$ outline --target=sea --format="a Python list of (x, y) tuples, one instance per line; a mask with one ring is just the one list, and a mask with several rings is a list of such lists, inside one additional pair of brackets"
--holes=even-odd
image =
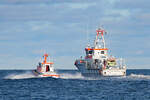
[(127, 70), (127, 76), (121, 77), (101, 77), (97, 78), (83, 77), (79, 71), (77, 70), (56, 70), (57, 73), (61, 75), (60, 78), (56, 78), (46, 77), (43, 78), (34, 76), (31, 70), (0, 70), (0, 100), (150, 100), (150, 69), (129, 69), (131, 70)]

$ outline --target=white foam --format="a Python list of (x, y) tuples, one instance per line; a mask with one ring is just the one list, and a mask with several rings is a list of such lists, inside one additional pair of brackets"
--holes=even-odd
[[(102, 80), (100, 79), (104, 80), (107, 79), (105, 80), (110, 79), (108, 80), (113, 79), (121, 79), (119, 80), (126, 79), (139, 79), (137, 80), (142, 79), (150, 79), (150, 75), (135, 74), (131, 74), (128, 76), (111, 78), (102, 77), (96, 78), (87, 78), (81, 75), (81, 73), (74, 73), (76, 74), (68, 73), (64, 73), (60, 74), (56, 73), (56, 74), (60, 75), (60, 78), (65, 79), (76, 79), (91, 80)], [(34, 75), (31, 71), (27, 71), (25, 72), (17, 74), (19, 73), (15, 73), (5, 76), (4, 79), (20, 79), (35, 78), (39, 78), (39, 77)]]
[(6, 79), (23, 79), (32, 78), (36, 78), (38, 77), (34, 76), (32, 72), (28, 71), (27, 72), (21, 73), (20, 74), (14, 73), (9, 75), (3, 78)]
[(84, 77), (79, 73), (74, 74), (68, 73), (62, 73), (61, 75), (60, 73), (60, 78), (65, 79), (83, 79)]
[(146, 75), (138, 74), (130, 74), (129, 77), (131, 78), (135, 78), (146, 79), (150, 79), (150, 75)]
[(141, 80), (146, 79), (150, 79), (150, 75), (135, 74), (130, 74), (129, 76), (115, 77), (103, 77), (103, 76), (95, 78), (89, 77), (85, 77), (81, 75), (81, 73), (72, 74), (70, 73), (64, 73), (60, 75), (60, 78), (65, 79), (75, 79), (90, 80), (139, 80), (143, 79)]

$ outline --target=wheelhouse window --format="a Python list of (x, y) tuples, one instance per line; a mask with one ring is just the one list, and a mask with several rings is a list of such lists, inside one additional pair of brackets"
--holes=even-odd
[(90, 50), (86, 51), (87, 56), (88, 54), (92, 54), (93, 52), (93, 50)]
[(50, 71), (49, 66), (50, 65), (46, 65), (46, 72)]
[(104, 51), (101, 51), (101, 54), (104, 54)]
[(94, 52), (91, 50), (90, 49), (89, 54), (92, 54)]

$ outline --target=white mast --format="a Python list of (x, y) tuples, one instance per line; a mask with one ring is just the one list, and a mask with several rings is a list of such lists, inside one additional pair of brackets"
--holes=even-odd
[(106, 46), (105, 47), (105, 42), (104, 35), (103, 35), (105, 31), (106, 30), (104, 30), (100, 28), (99, 27), (96, 31), (97, 33), (96, 38), (94, 43), (94, 47), (97, 48), (105, 48)]

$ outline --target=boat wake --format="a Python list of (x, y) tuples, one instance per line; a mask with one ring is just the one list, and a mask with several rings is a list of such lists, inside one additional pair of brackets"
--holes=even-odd
[(135, 74), (131, 74), (127, 76), (115, 77), (102, 77), (104, 76), (98, 77), (85, 77), (81, 75), (81, 73), (72, 74), (70, 73), (62, 73), (60, 76), (60, 78), (65, 79), (74, 79), (89, 80), (119, 80), (117, 81), (121, 80), (119, 81), (126, 80), (146, 80), (144, 79), (148, 80), (147, 79), (149, 80), (150, 79), (150, 75)]
[(79, 73), (74, 74), (68, 73), (62, 73), (61, 75), (60, 73), (60, 78), (65, 79), (83, 79), (84, 77)]
[(128, 76), (126, 76), (130, 78), (141, 79), (150, 79), (150, 75), (146, 75), (138, 74), (131, 74)]
[[(140, 80), (147, 79), (145, 80), (149, 79), (148, 80), (150, 79), (150, 75), (136, 74), (131, 73), (130, 75), (122, 77), (105, 77), (91, 78), (93, 77), (89, 78), (88, 76), (88, 78), (81, 75), (81, 73), (61, 73), (61, 74), (59, 73), (61, 79), (74, 79), (89, 80)], [(27, 72), (19, 73), (13, 73), (8, 75), (3, 78), (5, 79), (22, 79), (37, 78), (42, 78), (37, 76), (36, 76), (30, 71), (25, 71)]]
[(11, 74), (4, 77), (4, 79), (21, 79), (34, 78), (39, 78), (34, 75), (33, 74), (32, 72), (28, 71), (27, 72), (21, 73), (20, 74), (16, 73)]

